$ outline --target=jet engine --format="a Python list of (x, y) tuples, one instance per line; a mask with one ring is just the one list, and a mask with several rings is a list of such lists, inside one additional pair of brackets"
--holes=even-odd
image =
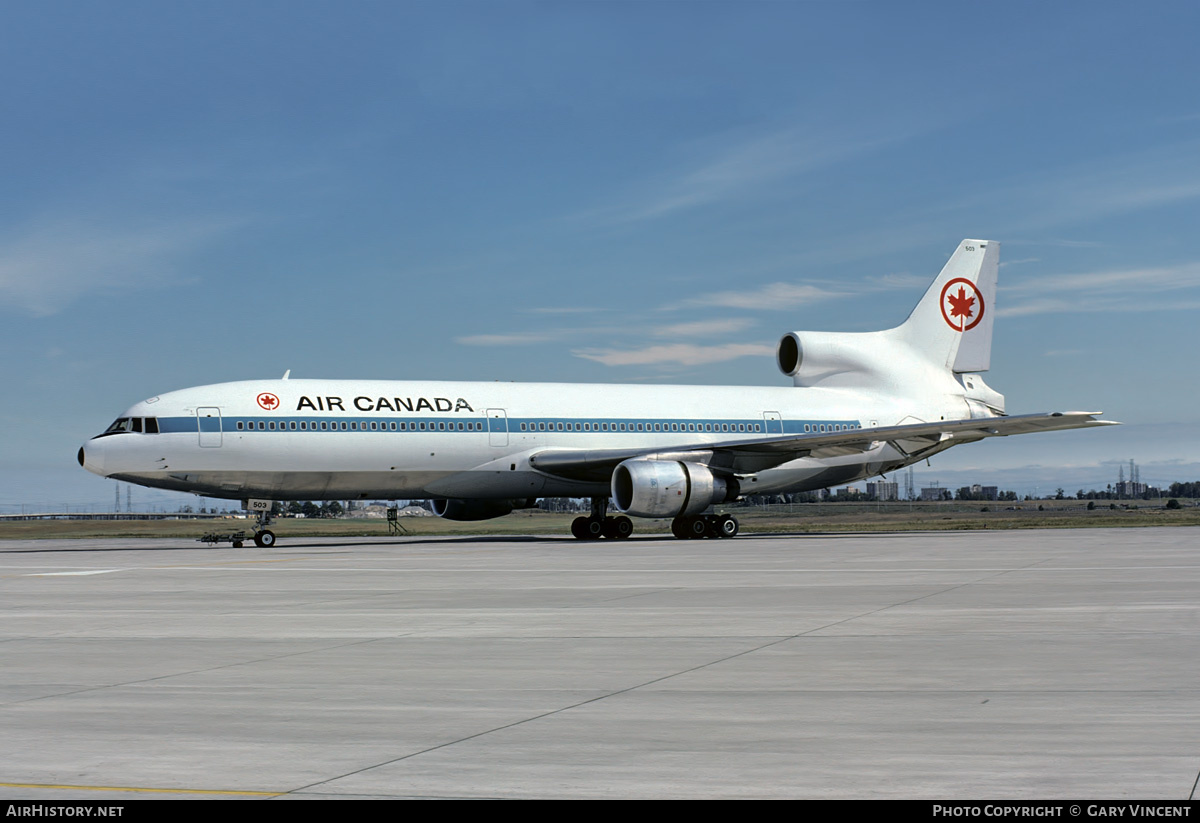
[(885, 379), (889, 369), (908, 354), (893, 344), (889, 344), (877, 333), (790, 332), (782, 338), (777, 348), (777, 363), (781, 371), (792, 378), (796, 386), (852, 386), (876, 384)]
[(504, 516), (519, 508), (536, 508), (536, 498), (523, 498), (521, 499), (436, 499), (431, 501), (434, 514), (441, 518), (457, 521), (479, 521)]
[(735, 499), (740, 491), (736, 478), (715, 475), (707, 466), (683, 462), (637, 458), (627, 460), (619, 464), (614, 471), (611, 483), (612, 496), (618, 509), (623, 513), (643, 517), (674, 517), (702, 513), (710, 505)]

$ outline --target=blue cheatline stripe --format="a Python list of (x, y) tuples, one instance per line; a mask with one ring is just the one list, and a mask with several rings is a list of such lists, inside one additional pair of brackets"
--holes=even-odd
[[(487, 418), (404, 417), (221, 417), (221, 428), (226, 433), (365, 433), (445, 433), (482, 434), (489, 430)], [(514, 434), (642, 434), (767, 435), (766, 425), (762, 419), (630, 418), (509, 418), (507, 431)], [(861, 428), (861, 421), (851, 419), (819, 420), (785, 420), (770, 423), (781, 424), (783, 434), (809, 434), (830, 433)], [(157, 418), (161, 433), (198, 432), (197, 417)], [(212, 426), (218, 418), (199, 418)]]

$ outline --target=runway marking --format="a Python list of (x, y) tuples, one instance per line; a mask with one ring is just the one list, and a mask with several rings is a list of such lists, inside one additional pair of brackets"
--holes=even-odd
[[(767, 571), (773, 574), (809, 575), (814, 574), (977, 573), (1083, 572), (1183, 570), (1200, 570), (1200, 564), (1158, 566), (1147, 564), (1122, 566), (1070, 566), (1037, 568), (1015, 567), (917, 567), (841, 568), (819, 567), (798, 568), (794, 567), (781, 568), (747, 566), (702, 568), (652, 569), (637, 567), (571, 567), (571, 571), (579, 573), (635, 573), (643, 575), (674, 575), (717, 574), (726, 575), (732, 572), (750, 572)], [(399, 565), (388, 567), (289, 567), (286, 571), (322, 573), (392, 573), (405, 574), (420, 573), (493, 574), (512, 570), (507, 566), (466, 569), (452, 566), (438, 567), (406, 567)], [(28, 573), (19, 576), (82, 575), (130, 571), (177, 569), (204, 571), (227, 571), (248, 570), (244, 566), (183, 564), (164, 566), (142, 566), (87, 571)], [(564, 566), (524, 570), (530, 574), (544, 574), (563, 572)], [(243, 561), (248, 564), (281, 563), (294, 561), (280, 560)], [(20, 567), (0, 566), (11, 569)]]
[(31, 573), (24, 576), (83, 576), (113, 573), (123, 571), (122, 569), (106, 569), (104, 570), (72, 571), (64, 572), (53, 572)]
[(244, 565), (250, 565), (276, 563), (294, 562), (295, 558), (279, 558), (275, 559), (266, 559), (226, 562), (217, 567), (210, 564), (173, 564), (160, 566), (144, 567), (147, 568), (162, 569), (167, 568), (181, 568), (196, 569), (232, 567), (239, 568)]
[(144, 793), (185, 794), (276, 797), (287, 793), (283, 791), (271, 791), (188, 789), (115, 786), (104, 786), (53, 784), (0, 782), (0, 787), (24, 789), (49, 789), (83, 791), (127, 792)]

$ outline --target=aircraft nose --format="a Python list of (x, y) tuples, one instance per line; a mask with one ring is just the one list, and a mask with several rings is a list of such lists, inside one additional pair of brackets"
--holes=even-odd
[(78, 461), (82, 467), (93, 473), (103, 476), (103, 450), (94, 443), (82, 445), (77, 454)]

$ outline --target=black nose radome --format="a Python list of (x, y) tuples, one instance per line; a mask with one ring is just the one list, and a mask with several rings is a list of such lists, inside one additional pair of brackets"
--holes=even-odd
[(84, 466), (85, 461), (85, 457), (84, 448), (80, 447), (78, 451), (77, 458), (79, 463), (81, 467)]

